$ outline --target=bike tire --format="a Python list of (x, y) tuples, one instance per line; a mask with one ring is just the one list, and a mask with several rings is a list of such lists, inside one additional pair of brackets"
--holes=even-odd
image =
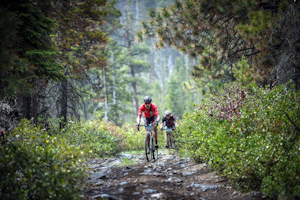
[(170, 135), (171, 134), (167, 133), (167, 146), (170, 147), (170, 141), (169, 138), (170, 140)]
[(169, 142), (170, 146), (169, 146), (172, 150), (173, 148), (173, 141), (171, 135), (169, 137)]
[(151, 160), (152, 155), (151, 142), (150, 135), (151, 134), (147, 133), (145, 139), (145, 153), (147, 161), (150, 162)]

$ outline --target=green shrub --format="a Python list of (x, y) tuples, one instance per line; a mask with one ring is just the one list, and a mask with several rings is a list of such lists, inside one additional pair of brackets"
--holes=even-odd
[(118, 132), (119, 127), (117, 127), (112, 124), (97, 120), (85, 122), (74, 122), (70, 121), (65, 129), (58, 133), (52, 130), (41, 130), (40, 127), (35, 127), (27, 120), (21, 122), (15, 131), (10, 136), (7, 141), (0, 146), (0, 199), (80, 199), (85, 186), (84, 182), (88, 176), (85, 163), (86, 159), (96, 156), (99, 157), (108, 156), (116, 153), (119, 149), (118, 145), (123, 140)]
[(8, 142), (0, 146), (0, 170), (1, 184), (0, 199), (80, 199), (82, 192), (80, 186), (87, 174), (81, 160), (81, 154), (77, 149), (69, 146), (55, 137), (50, 136), (46, 134), (38, 127), (34, 128), (29, 123), (25, 122), (14, 131), (11, 138), (8, 138)]
[[(253, 94), (247, 94), (247, 89), (239, 87), (237, 83), (226, 86), (222, 94), (212, 94), (191, 114), (186, 114), (179, 127), (177, 137), (180, 143), (187, 148), (193, 158), (197, 161), (204, 161), (210, 164), (217, 170), (221, 171), (223, 175), (228, 177), (236, 182), (240, 188), (247, 189), (256, 189), (260, 188), (267, 196), (272, 197), (289, 198), (294, 195), (299, 196), (300, 192), (300, 156), (299, 152), (300, 148), (300, 133), (298, 129), (300, 126), (300, 92), (283, 86), (276, 87), (271, 90), (262, 88), (252, 87)], [(243, 99), (242, 91), (245, 95)]]
[(112, 155), (119, 151), (122, 147), (123, 136), (120, 133), (123, 131), (112, 123), (107, 123), (103, 121), (99, 120), (89, 120), (85, 122), (69, 121), (67, 127), (57, 136), (61, 139), (66, 141), (65, 142), (72, 146), (79, 148), (80, 151), (88, 157), (103, 157)]

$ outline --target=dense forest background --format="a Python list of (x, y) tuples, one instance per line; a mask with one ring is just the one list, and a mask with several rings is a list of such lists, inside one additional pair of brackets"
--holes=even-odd
[[(4, 20), (3, 27), (2, 41), (7, 41), (2, 45), (1, 94), (2, 103), (8, 103), (14, 110), (20, 118), (34, 119), (35, 123), (51, 118), (62, 118), (66, 124), (67, 118), (81, 120), (93, 119), (95, 118), (113, 122), (119, 125), (134, 121), (139, 107), (144, 96), (150, 95), (162, 114), (165, 109), (170, 109), (180, 119), (185, 111), (192, 111), (192, 102), (199, 102), (202, 93), (197, 89), (191, 86), (189, 81), (191, 69), (198, 61), (197, 59), (181, 54), (175, 49), (167, 48), (161, 51), (155, 48), (153, 40), (146, 40), (140, 43), (136, 43), (136, 34), (141, 28), (141, 21), (145, 19), (150, 9), (172, 5), (175, 1), (123, 1), (113, 2), (99, 4), (103, 9), (98, 11), (90, 7), (85, 7), (79, 2), (66, 4), (59, 1), (52, 2), (53, 9), (49, 7), (51, 2), (34, 4), (24, 3), (19, 6), (7, 3), (8, 8), (5, 12), (24, 12), (21, 20), (17, 22), (13, 19)], [(35, 24), (29, 27), (22, 22), (26, 20)], [(13, 44), (20, 44), (18, 48), (10, 49)], [(32, 13), (32, 9), (37, 6), (41, 9)], [(19, 66), (10, 68), (14, 61)], [(18, 33), (26, 27), (28, 31)], [(1, 124), (4, 128), (13, 126)], [(33, 16), (27, 15), (26, 11), (31, 12)], [(9, 20), (15, 23), (21, 23), (14, 26)], [(91, 12), (97, 12), (100, 16)], [(41, 19), (38, 15), (44, 16)], [(12, 34), (13, 30), (17, 34)]]
[[(300, 56), (300, 2), (296, 0), (214, 0), (188, 0), (184, 1), (164, 0), (19, 0), (0, 2), (0, 130), (1, 136), (0, 157), (1, 199), (46, 199), (50, 198), (64, 199), (65, 195), (70, 199), (78, 199), (83, 192), (73, 185), (83, 184), (87, 174), (83, 164), (88, 158), (112, 155), (123, 150), (138, 150), (143, 148), (144, 134), (137, 135), (134, 125), (138, 110), (144, 96), (151, 96), (162, 115), (167, 108), (178, 118), (179, 126), (175, 133), (178, 152), (198, 162), (206, 162), (215, 170), (237, 183), (239, 188), (245, 190), (258, 189), (271, 198), (291, 199), (300, 197), (300, 136)], [(163, 135), (159, 140), (163, 143)]]

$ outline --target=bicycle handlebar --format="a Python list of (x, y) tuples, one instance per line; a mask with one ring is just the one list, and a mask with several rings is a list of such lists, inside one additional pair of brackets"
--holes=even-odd
[(141, 126), (152, 126), (152, 124), (148, 124), (150, 125), (138, 125)]

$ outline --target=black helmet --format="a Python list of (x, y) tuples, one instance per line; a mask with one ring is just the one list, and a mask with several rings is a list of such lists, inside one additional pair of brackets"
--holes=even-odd
[(167, 115), (171, 115), (171, 111), (170, 110), (166, 110), (164, 114)]
[(144, 103), (151, 103), (152, 102), (152, 98), (149, 96), (145, 96), (144, 99)]

